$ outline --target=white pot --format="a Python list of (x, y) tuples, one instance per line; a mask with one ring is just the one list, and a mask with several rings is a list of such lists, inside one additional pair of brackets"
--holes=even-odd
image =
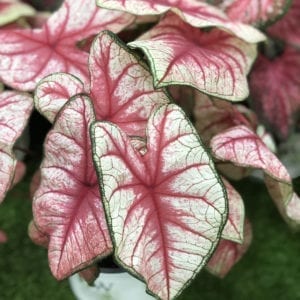
[(146, 287), (143, 282), (135, 278), (126, 272), (106, 272), (103, 269), (102, 272), (98, 278), (97, 278), (92, 286), (89, 286), (78, 274), (72, 275), (69, 279), (72, 291), (78, 300), (153, 300), (154, 298), (145, 292)]

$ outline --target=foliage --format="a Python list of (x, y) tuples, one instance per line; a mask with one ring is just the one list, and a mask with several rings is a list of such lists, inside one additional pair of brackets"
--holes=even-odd
[[(295, 129), (300, 108), (299, 89), (299, 35), (291, 29), (296, 22), (299, 9), (299, 1), (255, 0), (218, 1), (209, 4), (202, 1), (138, 0), (99, 0), (95, 3), (81, 0), (65, 0), (57, 10), (50, 14), (42, 14), (21, 1), (0, 1), (0, 77), (5, 89), (0, 95), (1, 194), (2, 200), (13, 183), (21, 179), (25, 167), (15, 156), (14, 150), (34, 106), (52, 125), (44, 143), (44, 158), (34, 177), (33, 190), (33, 220), (29, 227), (29, 235), (36, 243), (47, 247), (51, 273), (60, 280), (86, 268), (91, 268), (108, 255), (113, 255), (119, 266), (146, 282), (148, 292), (159, 299), (175, 299), (204, 267), (217, 276), (224, 277), (249, 247), (252, 235), (250, 222), (246, 219), (243, 198), (226, 179), (239, 179), (249, 175), (253, 169), (262, 169), (266, 186), (280, 213), (290, 226), (297, 229), (300, 222), (300, 198), (293, 189), (292, 180), (286, 169), (274, 153), (273, 133), (278, 142), (287, 138)], [(7, 15), (8, 9), (19, 13)], [(271, 134), (260, 124), (267, 126)]]

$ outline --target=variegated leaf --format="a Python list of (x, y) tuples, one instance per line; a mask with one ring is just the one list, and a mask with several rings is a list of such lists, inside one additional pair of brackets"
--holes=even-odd
[(165, 13), (170, 10), (178, 15), (186, 22), (194, 27), (200, 28), (216, 26), (224, 29), (233, 33), (240, 38), (251, 43), (255, 43), (264, 40), (264, 35), (254, 28), (245, 24), (230, 20), (222, 11), (213, 6), (208, 4), (203, 1), (191, 0), (181, 0), (177, 1), (171, 0), (97, 0), (98, 5), (102, 7), (115, 10), (115, 9), (139, 15), (160, 15)]
[(206, 266), (207, 270), (211, 273), (221, 278), (225, 277), (231, 269), (242, 257), (248, 249), (251, 243), (252, 237), (252, 231), (250, 223), (246, 218), (244, 226), (245, 227), (243, 239), (243, 243), (239, 244), (234, 242), (223, 239), (220, 242), (216, 250)]
[(17, 162), (13, 150), (13, 146), (20, 136), (26, 125), (33, 107), (33, 102), (31, 96), (27, 94), (19, 93), (12, 91), (5, 91), (0, 94), (0, 163), (1, 167), (0, 172), (0, 202), (2, 201), (11, 185), (14, 177), (15, 167)]
[(61, 73), (55, 73), (57, 74), (52, 74), (46, 77), (40, 81), (36, 88), (34, 97), (35, 107), (38, 111), (52, 123), (59, 111), (70, 98), (75, 95), (84, 92), (84, 86), (82, 82), (77, 78), (69, 74)]
[(91, 87), (90, 94), (94, 104), (96, 116), (97, 120), (107, 120), (116, 124), (129, 135), (144, 136), (146, 124), (150, 114), (158, 105), (165, 104), (170, 101), (168, 97), (163, 90), (155, 90), (153, 86), (153, 79), (146, 65), (113, 34), (110, 32), (104, 31), (97, 36), (92, 46), (89, 62), (89, 67), (91, 75)]
[(229, 0), (225, 0), (221, 5), (222, 9), (226, 12), (230, 19), (241, 22), (251, 24), (257, 26), (262, 26), (270, 23), (275, 21), (282, 16), (289, 5), (290, 1), (288, 0)]
[(249, 80), (252, 101), (255, 109), (260, 115), (270, 126), (273, 130), (274, 133), (282, 139), (286, 139), (295, 123), (294, 114), (300, 110), (300, 52), (290, 47), (286, 47), (284, 52), (278, 57), (270, 59), (262, 55), (260, 55), (254, 66), (250, 76), (250, 82)]
[(146, 123), (151, 112), (159, 105), (168, 103), (170, 100), (164, 90), (156, 90), (153, 86), (153, 79), (147, 67), (138, 56), (137, 56), (111, 32), (103, 31), (97, 36), (93, 42), (89, 59), (90, 81), (90, 89), (82, 84), (78, 79), (66, 74), (59, 74), (51, 75), (43, 80), (36, 89), (35, 103), (39, 111), (51, 121), (55, 118), (55, 116), (69, 97), (85, 90), (90, 96), (92, 100), (97, 120), (108, 120), (120, 126), (127, 134), (132, 135), (145, 136), (145, 131)]
[(28, 235), (33, 242), (37, 245), (47, 248), (48, 248), (49, 243), (49, 239), (48, 235), (40, 231), (35, 224), (33, 220), (30, 221), (28, 228)]
[(224, 228), (222, 232), (222, 239), (242, 244), (244, 239), (244, 230), (245, 214), (245, 210), (243, 200), (241, 196), (228, 181), (223, 177), (222, 180), (226, 189), (228, 200), (228, 218)]
[(218, 134), (225, 130), (238, 125), (244, 125), (251, 128), (251, 124), (247, 118), (239, 111), (238, 107), (230, 103), (230, 102), (208, 96), (202, 93), (196, 93), (195, 100), (195, 104), (194, 111), (193, 115), (195, 120), (195, 126), (199, 134), (207, 145), (211, 139), (214, 135)]
[(113, 250), (100, 197), (96, 173), (93, 164), (90, 137), (88, 128), (94, 119), (94, 114), (90, 100), (87, 96), (77, 96), (68, 102), (57, 117), (54, 127), (48, 134), (45, 144), (45, 156), (41, 168), (41, 181), (38, 189), (35, 194), (33, 204), (34, 221), (38, 230), (49, 237), (48, 255), (51, 271), (56, 278), (61, 279), (93, 263), (95, 259), (108, 255)]
[(101, 178), (101, 183), (106, 210), (109, 216), (116, 257), (119, 262), (132, 273), (146, 281), (149, 291), (162, 299), (174, 299), (205, 264), (217, 243), (226, 218), (226, 196), (211, 160), (203, 148), (195, 131), (181, 110), (174, 104), (162, 106), (151, 115), (147, 128), (147, 152), (143, 156), (132, 147), (130, 139), (115, 126), (110, 123), (98, 122), (92, 126), (94, 160)]
[(267, 33), (276, 38), (282, 39), (283, 41), (300, 48), (300, 29), (299, 25), (300, 11), (300, 2), (297, 0), (293, 0), (292, 2), (291, 0), (291, 5), (287, 12), (283, 17), (283, 18), (268, 28)]
[(256, 46), (251, 44), (246, 43), (232, 35), (218, 29), (213, 29), (208, 32), (199, 30), (185, 23), (174, 14), (168, 14), (160, 23), (145, 34), (137, 41), (129, 43), (130, 47), (141, 49), (146, 55), (149, 61), (153, 75), (155, 86), (159, 87), (178, 84), (183, 85), (189, 85), (205, 93), (230, 100), (234, 101), (244, 99), (249, 94), (247, 81), (246, 77), (256, 56)]
[(265, 182), (271, 196), (285, 220), (293, 226), (299, 226), (300, 224), (299, 213), (291, 211), (293, 207), (296, 207), (300, 206), (300, 200), (298, 196), (294, 194), (291, 179), (286, 169), (278, 159), (267, 147), (259, 137), (255, 133), (245, 126), (237, 126), (226, 131), (214, 137), (211, 141), (212, 154), (217, 158), (224, 161), (229, 161), (236, 165), (250, 168), (261, 169), (265, 174)]
[(65, 0), (61, 8), (50, 17), (41, 29), (4, 29), (0, 31), (0, 77), (4, 83), (16, 89), (32, 91), (39, 80), (48, 75), (57, 72), (67, 72), (79, 77), (83, 82), (88, 83), (88, 70), (87, 66), (88, 54), (77, 47), (77, 42), (88, 37), (96, 34), (103, 29), (108, 29), (118, 32), (132, 22), (132, 17), (126, 14), (115, 12), (108, 12), (97, 7), (93, 1), (73, 0)]

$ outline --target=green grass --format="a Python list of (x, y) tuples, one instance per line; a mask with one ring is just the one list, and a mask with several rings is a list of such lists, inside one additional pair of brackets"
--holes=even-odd
[[(204, 271), (198, 276), (191, 286), (187, 288), (179, 298), (179, 300), (207, 300), (218, 299), (235, 300), (262, 299), (291, 300), (300, 299), (300, 234), (291, 232), (279, 216), (264, 187), (261, 183), (253, 181), (245, 181), (238, 184), (238, 188), (245, 198), (247, 214), (253, 226), (253, 241), (249, 250), (242, 260), (235, 266), (225, 279), (221, 280), (216, 278)], [(46, 250), (31, 243), (27, 235), (27, 226), (31, 218), (31, 205), (28, 194), (28, 180), (17, 186), (8, 196), (1, 206), (0, 213), (0, 228), (4, 229), (8, 235), (9, 240), (6, 244), (0, 245), (0, 300), (74, 300), (67, 281), (57, 282), (51, 275), (48, 267)]]

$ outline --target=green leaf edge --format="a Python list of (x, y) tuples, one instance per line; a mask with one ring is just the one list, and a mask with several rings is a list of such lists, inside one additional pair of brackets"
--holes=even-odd
[[(222, 180), (217, 172), (213, 162), (213, 160), (209, 152), (203, 144), (197, 132), (191, 122), (188, 118), (184, 112), (179, 106), (172, 104), (167, 104), (159, 106), (155, 111), (153, 111), (149, 118), (153, 116), (154, 117), (162, 107), (171, 105), (175, 107), (180, 110), (188, 123), (191, 127), (195, 136), (207, 154), (209, 158), (209, 165), (212, 171), (216, 176), (217, 180), (222, 187), (223, 193), (225, 200), (225, 210), (223, 215), (221, 215), (222, 219), (222, 223), (220, 227), (219, 226), (218, 238), (211, 248), (208, 254), (201, 265), (195, 270), (194, 274), (183, 286), (181, 290), (170, 300), (174, 300), (178, 298), (182, 293), (192, 282), (199, 273), (204, 268), (206, 264), (212, 256), (220, 241), (222, 232), (226, 223), (228, 216), (228, 200), (227, 193)], [(92, 140), (92, 144), (93, 160), (97, 175), (99, 187), (103, 202), (106, 220), (109, 227), (114, 250), (117, 248), (116, 244), (111, 226), (111, 217), (109, 213), (109, 209), (105, 195), (103, 182), (102, 178), (103, 176), (101, 168), (97, 168), (96, 162), (97, 158), (95, 154), (96, 152), (97, 144), (95, 138), (95, 127), (100, 123), (107, 123), (116, 128), (117, 130), (126, 135), (117, 125), (111, 122), (107, 121), (96, 121), (91, 123), (90, 130), (90, 136)], [(115, 255), (115, 251), (113, 251), (113, 256), (116, 262), (125, 270), (134, 277), (139, 280), (146, 284), (146, 292), (157, 299), (161, 299), (156, 295), (149, 290), (147, 285), (147, 281), (133, 269), (124, 264), (119, 258), (119, 257)], [(146, 133), (147, 137), (149, 135)]]

